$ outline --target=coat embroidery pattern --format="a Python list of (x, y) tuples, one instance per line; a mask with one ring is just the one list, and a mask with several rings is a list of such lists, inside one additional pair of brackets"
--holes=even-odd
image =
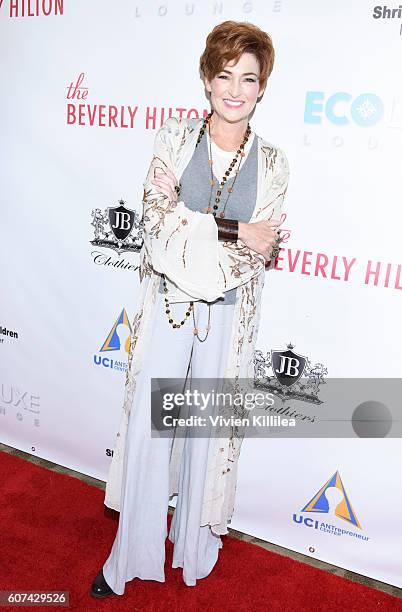
[[(144, 185), (143, 205), (144, 241), (140, 254), (140, 288), (139, 305), (133, 321), (133, 335), (130, 347), (123, 408), (113, 456), (106, 484), (105, 505), (120, 511), (124, 452), (130, 411), (135, 409), (136, 380), (141, 371), (142, 362), (155, 315), (155, 304), (162, 272), (166, 277), (170, 302), (202, 299), (210, 302), (223, 295), (225, 291), (238, 287), (233, 313), (231, 337), (224, 377), (240, 383), (241, 379), (252, 379), (254, 375), (253, 358), (261, 311), (261, 298), (265, 277), (265, 259), (241, 243), (219, 242), (216, 223), (212, 216), (190, 210), (182, 201), (170, 203), (168, 198), (159, 193), (150, 181), (156, 167), (170, 169), (179, 180), (194, 151), (202, 119), (196, 120), (195, 124), (186, 119), (169, 118), (156, 134), (153, 155)], [(240, 430), (233, 426), (228, 434), (217, 428), (213, 442), (213, 452), (208, 465), (203, 500), (201, 525), (210, 525), (213, 532), (218, 535), (225, 534), (233, 513), (236, 487), (237, 467), (243, 436)], [(250, 222), (280, 217), (289, 175), (287, 159), (281, 150), (258, 136), (258, 170), (256, 206)], [(183, 438), (174, 438), (170, 464), (170, 495), (177, 494)]]

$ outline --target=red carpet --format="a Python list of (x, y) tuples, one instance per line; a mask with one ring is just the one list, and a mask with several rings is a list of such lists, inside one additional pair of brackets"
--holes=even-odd
[[(100, 600), (93, 599), (89, 593), (90, 584), (109, 554), (118, 524), (118, 514), (106, 509), (103, 505), (104, 492), (74, 478), (56, 473), (0, 451), (0, 473), (2, 485), (1, 524), (0, 590), (70, 590), (70, 610), (95, 610), (160, 611), (165, 610), (221, 612), (272, 611), (312, 612), (321, 611), (402, 611), (402, 600), (301, 563), (264, 550), (259, 547), (224, 536), (219, 560), (210, 576), (199, 581), (196, 587), (187, 587), (182, 581), (182, 569), (171, 569), (172, 545), (167, 539), (166, 584), (135, 579), (127, 584), (125, 594)], [(0, 607), (0, 610), (62, 610), (62, 607)]]

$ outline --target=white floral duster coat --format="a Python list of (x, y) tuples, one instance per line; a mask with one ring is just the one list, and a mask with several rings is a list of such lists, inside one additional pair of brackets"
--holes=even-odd
[[(194, 151), (202, 121), (192, 122), (171, 117), (167, 120), (156, 134), (152, 161), (144, 185), (143, 210), (144, 240), (140, 255), (140, 295), (138, 308), (134, 318), (123, 408), (113, 456), (106, 485), (105, 505), (119, 511), (125, 446), (130, 410), (135, 410), (137, 379), (141, 371), (143, 355), (147, 349), (148, 334), (152, 326), (155, 313), (155, 301), (158, 293), (162, 272), (166, 275), (169, 302), (186, 302), (199, 299), (213, 301), (230, 289), (238, 287), (232, 322), (231, 347), (228, 351), (225, 378), (254, 378), (253, 355), (259, 326), (261, 294), (264, 285), (265, 267), (264, 258), (241, 243), (218, 241), (218, 228), (212, 215), (193, 211), (186, 207), (185, 201), (169, 202), (150, 181), (153, 177), (155, 168), (170, 168), (179, 181)], [(208, 468), (204, 492), (201, 525), (209, 524), (216, 535), (228, 533), (227, 526), (231, 519), (234, 507), (238, 460), (242, 441), (234, 432), (231, 436), (213, 438), (214, 452)], [(279, 149), (255, 134), (258, 141), (258, 179), (256, 205), (250, 222), (280, 218), (289, 175), (286, 155)], [(176, 437), (173, 443), (170, 465), (170, 495), (177, 494), (181, 455), (184, 439)]]

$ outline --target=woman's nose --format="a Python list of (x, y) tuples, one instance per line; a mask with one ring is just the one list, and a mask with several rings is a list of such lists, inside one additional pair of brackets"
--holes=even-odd
[(232, 81), (232, 82), (229, 89), (229, 94), (235, 98), (241, 95), (241, 85), (239, 81)]

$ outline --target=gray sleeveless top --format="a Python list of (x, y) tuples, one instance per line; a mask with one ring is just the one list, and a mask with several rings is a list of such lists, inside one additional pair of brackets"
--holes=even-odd
[[(208, 163), (209, 154), (206, 133), (196, 148), (182, 175), (180, 182), (181, 186), (180, 198), (190, 210), (203, 212), (208, 205), (210, 190), (210, 167)], [(225, 218), (235, 219), (248, 223), (256, 205), (258, 162), (258, 137), (254, 133), (254, 139), (247, 156), (240, 168), (233, 191), (230, 196), (225, 209)], [(224, 298), (219, 298), (211, 303), (223, 305), (235, 303), (237, 287), (226, 292)], [(227, 187), (231, 187), (235, 177), (231, 177), (226, 182), (222, 192), (218, 210), (218, 214), (223, 208), (228, 194)], [(217, 185), (212, 189), (211, 206), (215, 203), (216, 192), (220, 181), (216, 180)], [(159, 292), (163, 293), (163, 282), (161, 278)]]

